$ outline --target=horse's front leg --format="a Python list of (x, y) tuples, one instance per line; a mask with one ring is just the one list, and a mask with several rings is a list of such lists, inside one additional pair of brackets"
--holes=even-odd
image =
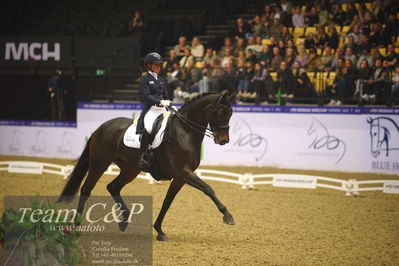
[(191, 173), (184, 179), (186, 183), (208, 195), (216, 205), (219, 210), (224, 216), (223, 215), (223, 220), (226, 224), (233, 225), (235, 224), (233, 216), (230, 213), (227, 209), (217, 197), (213, 189), (206, 183), (193, 173)]
[(168, 240), (165, 233), (162, 230), (162, 222), (166, 213), (168, 210), (177, 193), (178, 193), (184, 184), (184, 181), (179, 179), (173, 179), (170, 185), (162, 205), (162, 207), (154, 225), (154, 229), (158, 232), (157, 240), (162, 241), (166, 241)]

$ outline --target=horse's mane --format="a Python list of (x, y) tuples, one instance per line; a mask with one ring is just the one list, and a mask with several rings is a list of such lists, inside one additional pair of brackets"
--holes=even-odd
[(189, 100), (181, 107), (179, 111), (183, 111), (185, 110), (190, 106), (199, 100), (206, 96), (212, 95), (216, 95), (219, 93), (202, 93), (204, 94), (200, 94)]

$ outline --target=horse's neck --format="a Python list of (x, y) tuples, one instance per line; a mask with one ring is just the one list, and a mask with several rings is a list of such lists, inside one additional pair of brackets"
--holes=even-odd
[(196, 102), (191, 105), (193, 106), (188, 107), (187, 112), (186, 110), (185, 116), (191, 121), (197, 124), (201, 125), (205, 127), (207, 126), (209, 122), (206, 117), (205, 113), (207, 109), (211, 103), (211, 101), (208, 97), (200, 99)]

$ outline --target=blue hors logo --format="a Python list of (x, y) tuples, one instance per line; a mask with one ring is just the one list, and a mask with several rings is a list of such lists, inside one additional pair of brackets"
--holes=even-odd
[[(399, 127), (396, 122), (392, 119), (388, 117), (378, 117), (374, 118), (370, 117), (366, 120), (370, 126), (370, 132), (371, 153), (373, 157), (377, 158), (381, 153), (385, 151), (385, 156), (388, 157), (389, 155), (389, 151), (395, 150), (399, 150)], [(396, 140), (396, 143), (393, 141)]]

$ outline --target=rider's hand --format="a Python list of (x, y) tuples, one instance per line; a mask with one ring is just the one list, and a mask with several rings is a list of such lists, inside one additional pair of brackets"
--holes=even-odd
[(170, 106), (171, 102), (170, 100), (161, 100), (160, 103), (161, 106), (166, 107)]
[(175, 112), (179, 112), (178, 111), (177, 107), (172, 105), (171, 107)]

